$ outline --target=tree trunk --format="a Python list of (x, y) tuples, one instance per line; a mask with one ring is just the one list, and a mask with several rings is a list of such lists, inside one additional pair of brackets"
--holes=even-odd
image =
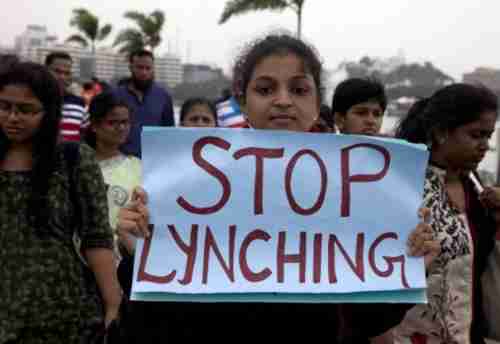
[(302, 35), (302, 4), (300, 4), (298, 8), (297, 15), (297, 22), (298, 20), (297, 27), (297, 35), (298, 39), (301, 39)]

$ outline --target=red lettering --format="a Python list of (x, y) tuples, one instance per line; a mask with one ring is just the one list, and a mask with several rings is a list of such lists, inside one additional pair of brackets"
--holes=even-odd
[(248, 248), (253, 241), (258, 240), (268, 241), (272, 238), (268, 233), (262, 230), (258, 229), (251, 232), (246, 236), (241, 245), (239, 257), (240, 267), (243, 275), (246, 280), (254, 283), (263, 281), (269, 277), (272, 273), (270, 269), (267, 267), (258, 273), (254, 272), (249, 268), (247, 258), (247, 252)]
[[(320, 156), (315, 152), (311, 150), (301, 150), (294, 155), (290, 161), (286, 169), (285, 180), (285, 188), (288, 200), (291, 207), (293, 211), (301, 215), (311, 215), (320, 210), (322, 206), (325, 199), (326, 193), (327, 188), (328, 178), (326, 167)], [(296, 201), (293, 195), (292, 190), (292, 177), (293, 171), (297, 162), (303, 155), (309, 155), (314, 158), (317, 162), (320, 168), (321, 178), (321, 186), (319, 195), (317, 200), (311, 208), (307, 209), (302, 208)]]
[(167, 284), (171, 282), (175, 278), (176, 272), (175, 270), (168, 274), (164, 276), (158, 276), (147, 273), (145, 270), (147, 264), (147, 260), (149, 256), (152, 238), (154, 230), (154, 225), (149, 225), (149, 229), (151, 234), (149, 237), (145, 239), (144, 243), (144, 247), (141, 256), (140, 260), (140, 264), (138, 274), (138, 281), (145, 281), (160, 284)]
[(285, 254), (286, 238), (286, 232), (279, 232), (278, 238), (278, 242), (277, 265), (278, 283), (284, 283), (284, 263), (299, 263), (299, 279), (300, 283), (305, 283), (306, 269), (306, 232), (300, 232), (299, 254)]
[(386, 278), (390, 276), (394, 272), (394, 263), (401, 263), (401, 275), (402, 285), (406, 288), (410, 288), (406, 278), (405, 269), (405, 256), (401, 255), (394, 257), (383, 256), (383, 258), (386, 262), (388, 266), (385, 271), (379, 269), (376, 264), (375, 257), (375, 252), (380, 243), (386, 239), (390, 239), (397, 240), (399, 236), (395, 233), (391, 232), (392, 233), (385, 233), (381, 235), (374, 241), (369, 250), (369, 262), (372, 268), (376, 275)]
[(321, 277), (322, 255), (322, 235), (323, 234), (319, 233), (314, 235), (314, 245), (313, 270), (313, 282), (316, 283), (320, 283), (321, 281)]
[[(391, 158), (389, 152), (384, 147), (373, 144), (361, 143), (362, 144), (357, 144), (341, 149), (341, 165), (342, 185), (341, 208), (341, 217), (350, 217), (350, 190), (351, 192), (350, 184), (356, 182), (372, 182), (380, 180), (387, 174), (390, 164)], [(360, 174), (351, 176), (350, 173), (350, 164), (349, 157), (350, 151), (356, 148), (361, 148), (361, 147), (373, 149), (381, 153), (384, 158), (384, 168), (379, 173), (367, 175)]]
[(229, 228), (229, 263), (226, 263), (218, 247), (211, 230), (209, 226), (207, 226), (207, 232), (205, 241), (204, 254), (203, 274), (202, 281), (203, 284), (207, 284), (208, 280), (208, 275), (210, 255), (211, 248), (216, 256), (222, 268), (228, 277), (231, 282), (234, 282), (234, 258), (235, 244), (236, 226), (232, 224)]
[(364, 243), (364, 233), (358, 233), (356, 240), (355, 264), (337, 237), (333, 234), (329, 236), (328, 249), (328, 253), (329, 283), (336, 283), (337, 281), (335, 255), (335, 247), (337, 246), (351, 269), (358, 277), (361, 281), (365, 282), (364, 269), (364, 261), (363, 257)]
[(187, 258), (185, 271), (183, 279), (177, 281), (181, 284), (184, 285), (191, 283), (192, 279), (197, 250), (197, 245), (198, 225), (193, 224), (191, 230), (189, 245), (183, 242), (176, 229), (174, 225), (169, 225), (168, 228), (171, 235), (179, 248), (183, 251)]
[(256, 159), (255, 189), (254, 194), (254, 214), (256, 215), (263, 214), (263, 174), (264, 158), (274, 158), (274, 159), (283, 157), (284, 153), (284, 149), (270, 149), (250, 147), (251, 148), (247, 148), (239, 150), (234, 154), (234, 158), (238, 160), (243, 157), (253, 155)]
[(195, 142), (193, 146), (193, 161), (200, 167), (219, 181), (223, 188), (223, 192), (220, 200), (212, 206), (206, 207), (197, 207), (192, 205), (181, 196), (177, 199), (177, 203), (185, 210), (195, 214), (203, 215), (207, 215), (215, 213), (224, 207), (230, 197), (231, 191), (231, 187), (230, 182), (226, 175), (221, 171), (208, 162), (201, 156), (201, 152), (204, 147), (209, 144), (214, 145), (226, 151), (230, 149), (231, 145), (229, 142), (217, 137), (204, 137)]

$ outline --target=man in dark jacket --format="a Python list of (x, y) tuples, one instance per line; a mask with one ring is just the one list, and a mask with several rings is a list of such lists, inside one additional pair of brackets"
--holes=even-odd
[(123, 148), (124, 153), (141, 157), (140, 137), (143, 126), (174, 126), (174, 118), (173, 105), (171, 97), (167, 91), (154, 82), (154, 57), (152, 53), (146, 50), (141, 50), (130, 54), (129, 65), (131, 77), (116, 88), (113, 91), (117, 96), (128, 104), (132, 111), (133, 115), (133, 120), (128, 140)]

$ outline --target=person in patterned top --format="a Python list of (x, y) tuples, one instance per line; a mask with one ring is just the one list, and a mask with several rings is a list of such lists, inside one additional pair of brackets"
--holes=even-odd
[[(103, 180), (92, 150), (87, 146), (79, 147), (79, 159), (71, 170), (63, 146), (57, 146), (59, 120), (61, 115), (61, 96), (57, 82), (43, 66), (30, 63), (19, 63), (0, 74), (0, 191), (0, 295), (0, 343), (50, 343), (64, 343), (77, 344), (88, 343), (96, 331), (108, 324), (116, 317), (121, 300), (121, 291), (117, 281), (112, 249), (113, 243), (109, 228), (106, 196)], [(87, 268), (80, 260), (72, 240), (76, 230), (81, 240), (81, 253), (86, 260)], [(77, 193), (78, 204), (72, 203), (71, 188)], [(86, 272), (94, 278), (93, 285), (87, 283)], [(104, 309), (103, 313), (98, 291), (102, 297)], [(75, 219), (76, 214), (81, 214), (81, 219)]]
[(414, 344), (438, 344), (442, 343), (475, 344), (484, 343), (485, 323), (482, 307), (482, 296), (481, 279), (486, 267), (488, 257), (494, 246), (496, 226), (492, 215), (495, 207), (481, 202), (483, 187), (473, 181), (477, 178), (476, 169), (489, 148), (488, 142), (495, 129), (498, 107), (497, 96), (485, 87), (462, 84), (454, 84), (439, 90), (429, 98), (417, 102), (411, 109), (396, 131), (396, 137), (415, 143), (427, 144), (431, 154), (424, 187), (424, 204), (431, 212), (430, 222), (434, 239), (440, 243), (441, 252), (430, 267), (427, 279), (429, 304), (414, 306), (394, 332), (395, 343)]

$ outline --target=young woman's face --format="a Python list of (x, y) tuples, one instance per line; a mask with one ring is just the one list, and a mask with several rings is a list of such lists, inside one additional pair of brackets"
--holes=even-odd
[(319, 116), (319, 93), (312, 75), (304, 70), (304, 65), (302, 60), (294, 54), (286, 55), (273, 55), (265, 58), (256, 65), (246, 91), (244, 108), (251, 126), (257, 129), (270, 129), (306, 132), (310, 130)]
[(444, 134), (444, 143), (436, 148), (441, 150), (448, 166), (459, 170), (468, 171), (475, 170), (483, 159), (489, 147), (488, 142), (495, 129), (495, 124), (497, 117), (496, 112), (484, 112), (477, 121), (472, 122), (457, 128), (447, 134)]
[(344, 134), (367, 135), (376, 135), (380, 132), (382, 125), (384, 112), (381, 106), (378, 102), (370, 101), (360, 103), (353, 106), (344, 114), (336, 113), (335, 116), (337, 126), (340, 132)]
[(41, 125), (44, 114), (43, 106), (39, 99), (35, 96), (29, 87), (21, 85), (6, 85), (0, 92), (0, 128), (11, 142), (16, 143), (23, 143), (30, 142), (38, 131)]
[(96, 135), (96, 142), (107, 146), (118, 147), (126, 142), (130, 131), (130, 114), (128, 108), (121, 106), (115, 107), (101, 120), (91, 125)]
[(182, 127), (196, 127), (200, 128), (207, 127), (216, 127), (216, 122), (214, 116), (211, 110), (207, 105), (203, 104), (198, 104), (191, 107), (191, 108), (185, 116), (182, 122)]

